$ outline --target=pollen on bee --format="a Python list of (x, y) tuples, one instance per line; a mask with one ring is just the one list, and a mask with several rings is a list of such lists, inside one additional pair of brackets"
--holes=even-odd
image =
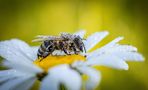
[(34, 61), (34, 64), (40, 67), (47, 72), (49, 68), (53, 67), (57, 65), (64, 64), (71, 64), (75, 61), (79, 60), (84, 61), (86, 60), (85, 56), (79, 55), (72, 55), (58, 56), (49, 56), (51, 55), (47, 56), (46, 58), (40, 58)]

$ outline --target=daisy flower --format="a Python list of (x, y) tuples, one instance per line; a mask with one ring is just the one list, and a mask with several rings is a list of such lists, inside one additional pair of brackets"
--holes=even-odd
[[(14, 39), (3, 41), (0, 42), (0, 56), (5, 59), (4, 60), (3, 65), (7, 66), (10, 69), (0, 71), (0, 89), (3, 90), (26, 90), (30, 89), (37, 79), (41, 82), (40, 89), (43, 90), (57, 90), (66, 88), (68, 90), (82, 90), (80, 89), (88, 90), (92, 90), (96, 88), (99, 84), (101, 79), (101, 75), (99, 71), (94, 68), (93, 66), (105, 66), (113, 68), (118, 69), (128, 70), (128, 65), (125, 61), (142, 61), (145, 59), (144, 58), (141, 54), (137, 52), (137, 48), (130, 45), (120, 45), (118, 42), (123, 39), (123, 37), (119, 37), (113, 40), (104, 46), (95, 50), (91, 52), (89, 51), (104, 38), (108, 35), (108, 31), (103, 31), (101, 32), (97, 32), (91, 35), (83, 41), (85, 42), (84, 43), (87, 53), (83, 53), (76, 55), (64, 55), (58, 56), (56, 55), (52, 56), (50, 55), (40, 61), (37, 57), (37, 51), (39, 47), (32, 47), (27, 44), (24, 42), (18, 39)], [(83, 38), (85, 34), (85, 33), (84, 29), (80, 31), (73, 34), (77, 35)], [(82, 78), (87, 75), (87, 78)], [(62, 52), (57, 52), (60, 53)]]

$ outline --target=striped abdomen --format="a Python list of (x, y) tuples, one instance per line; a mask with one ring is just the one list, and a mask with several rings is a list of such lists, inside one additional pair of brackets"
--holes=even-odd
[(53, 52), (54, 50), (54, 48), (53, 41), (44, 41), (41, 45), (39, 49), (38, 48), (38, 53), (37, 54), (38, 58), (41, 57), (45, 58), (47, 56)]

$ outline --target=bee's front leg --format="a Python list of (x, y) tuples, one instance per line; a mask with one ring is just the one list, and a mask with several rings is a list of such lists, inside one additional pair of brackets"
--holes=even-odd
[(74, 52), (77, 56), (79, 53), (80, 52), (76, 50), (76, 47), (73, 47)]
[(38, 60), (40, 57), (40, 55), (38, 53), (37, 56)]
[(68, 55), (72, 55), (69, 53), (68, 53), (67, 49), (63, 48), (64, 53)]

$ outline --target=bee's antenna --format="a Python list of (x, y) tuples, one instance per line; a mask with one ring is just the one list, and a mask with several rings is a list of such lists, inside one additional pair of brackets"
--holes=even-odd
[(35, 39), (30, 42), (42, 42), (44, 40), (42, 39)]
[(84, 45), (84, 50), (86, 54), (86, 49)]

